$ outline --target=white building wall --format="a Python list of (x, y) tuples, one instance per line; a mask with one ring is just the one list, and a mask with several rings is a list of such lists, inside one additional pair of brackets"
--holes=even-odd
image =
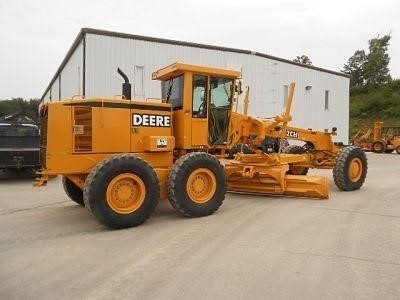
[(51, 101), (56, 101), (60, 100), (60, 75), (59, 75), (54, 83), (51, 88), (51, 95), (48, 96), (51, 96)]
[[(227, 63), (234, 64), (239, 67), (241, 60), (246, 60), (246, 55), (238, 54), (233, 56), (227, 54), (227, 52), (176, 45), (157, 43), (146, 41), (129, 39), (88, 34), (86, 38), (86, 96), (95, 96), (112, 97), (116, 94), (120, 94), (122, 78), (117, 73), (117, 67), (120, 67), (130, 79), (133, 85), (132, 94), (139, 89), (137, 85), (143, 82), (144, 94), (142, 98), (160, 98), (160, 82), (151, 80), (152, 72), (167, 65), (171, 64), (179, 60), (183, 62), (205, 64), (218, 67), (226, 67)], [(137, 78), (141, 73), (140, 80)]]
[[(303, 68), (283, 62), (277, 62), (278, 70), (276, 77), (276, 112), (278, 113), (283, 107), (284, 95), (283, 97), (284, 85), (289, 85), (291, 81), (296, 83), (294, 106), (292, 110), (293, 120), (291, 124), (300, 127), (311, 128), (319, 130), (331, 130), (333, 126), (338, 128), (338, 135), (335, 139), (335, 141), (347, 143), (348, 139), (349, 109), (349, 78), (339, 76), (311, 69)], [(325, 91), (329, 92), (328, 101), (328, 107), (325, 109)], [(306, 87), (311, 87), (307, 91)]]
[(62, 70), (59, 76), (60, 77), (59, 81), (61, 85), (60, 94), (59, 96), (57, 92), (57, 98), (52, 94), (53, 100), (70, 98), (76, 95), (83, 95), (83, 39), (72, 55), (67, 63)]
[[(136, 99), (160, 98), (160, 82), (151, 80), (152, 72), (177, 61), (238, 69), (242, 67), (242, 76), (243, 90), (246, 85), (250, 85), (250, 115), (265, 117), (272, 117), (284, 111), (284, 85), (289, 85), (291, 81), (296, 83), (295, 100), (292, 111), (293, 119), (292, 125), (319, 130), (330, 129), (335, 125), (338, 129), (338, 135), (336, 141), (347, 143), (348, 139), (349, 83), (349, 78), (272, 59), (253, 54), (202, 48), (175, 44), (88, 33), (85, 36), (85, 97), (113, 97), (121, 92), (121, 85), (123, 80), (117, 72), (118, 66), (126, 73), (132, 84), (132, 97)], [(61, 72), (61, 99), (70, 97), (82, 91), (83, 69), (83, 42), (81, 42)], [(53, 100), (58, 99), (58, 80), (55, 80), (51, 88)], [(325, 110), (325, 90), (329, 90), (329, 109)], [(244, 92), (239, 99), (238, 111), (243, 112)], [(311, 90), (306, 90), (305, 86), (311, 86)], [(45, 101), (49, 93), (45, 94)]]
[(53, 82), (53, 84), (50, 88), (42, 97), (43, 104), (44, 103), (46, 103), (51, 101), (51, 89), (54, 84)]
[(49, 89), (42, 98), (44, 102), (44, 103), (53, 101), (57, 101), (60, 100), (59, 93), (60, 95), (60, 75), (58, 75), (52, 84)]

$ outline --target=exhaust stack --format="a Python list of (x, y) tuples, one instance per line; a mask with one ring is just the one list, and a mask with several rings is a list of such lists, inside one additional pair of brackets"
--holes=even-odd
[(119, 67), (117, 70), (117, 71), (123, 78), (125, 81), (126, 82), (122, 83), (122, 94), (127, 100), (131, 100), (131, 85), (127, 76)]

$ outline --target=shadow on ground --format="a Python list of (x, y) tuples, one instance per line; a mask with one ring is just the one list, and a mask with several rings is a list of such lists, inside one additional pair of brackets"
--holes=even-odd
[(35, 170), (31, 169), (26, 169), (22, 170), (0, 170), (0, 181), (6, 180), (10, 180), (29, 179), (33, 179), (36, 177)]

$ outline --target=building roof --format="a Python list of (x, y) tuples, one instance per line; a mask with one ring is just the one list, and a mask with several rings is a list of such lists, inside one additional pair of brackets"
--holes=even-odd
[(298, 63), (293, 61), (257, 52), (254, 51), (225, 47), (189, 42), (160, 38), (151, 37), (131, 34), (88, 28), (82, 28), (71, 46), (62, 62), (46, 89), (42, 96), (42, 100), (50, 89), (52, 85), (77, 48), (81, 40), (84, 38), (85, 34), (90, 34), (107, 36), (139, 40), (152, 42), (166, 44), (178, 45), (190, 47), (222, 51), (245, 54), (253, 55), (290, 64), (331, 74), (344, 77), (351, 77), (347, 74), (343, 73), (321, 68), (315, 66)]

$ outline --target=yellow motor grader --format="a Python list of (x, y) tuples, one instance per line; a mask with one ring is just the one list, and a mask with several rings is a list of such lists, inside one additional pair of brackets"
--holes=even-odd
[[(162, 100), (137, 101), (130, 99), (130, 83), (126, 75), (118, 69), (124, 79), (122, 96), (113, 99), (93, 98), (72, 99), (44, 104), (41, 108), (41, 130), (40, 153), (42, 167), (36, 185), (45, 185), (50, 178), (61, 174), (65, 192), (75, 202), (86, 207), (100, 223), (112, 228), (125, 228), (139, 225), (149, 217), (161, 198), (168, 198), (172, 206), (180, 213), (189, 217), (199, 217), (211, 214), (217, 210), (223, 202), (227, 191), (320, 198), (330, 197), (327, 177), (305, 175), (309, 168), (332, 168), (335, 184), (344, 191), (359, 189), (364, 182), (367, 171), (367, 161), (364, 152), (355, 147), (340, 148), (333, 143), (332, 136), (336, 132), (323, 132), (287, 126), (291, 120), (290, 111), (294, 88), (294, 84), (290, 88), (289, 102), (285, 113), (269, 120), (233, 112), (234, 102), (240, 92), (240, 71), (188, 64), (178, 62), (154, 72), (152, 78), (161, 81)], [(277, 153), (265, 152), (262, 147), (267, 138), (290, 138), (305, 142), (304, 147), (291, 146)], [(220, 159), (228, 156), (233, 148), (237, 148), (232, 160)], [(241, 151), (245, 146), (248, 151)]]

